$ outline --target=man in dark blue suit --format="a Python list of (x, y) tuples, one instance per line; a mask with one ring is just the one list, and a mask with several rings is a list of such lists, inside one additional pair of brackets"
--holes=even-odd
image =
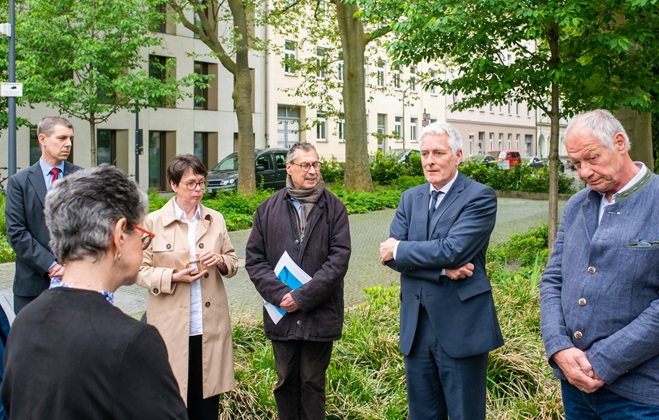
[(49, 247), (49, 233), (44, 219), (43, 208), (46, 194), (53, 182), (81, 168), (66, 161), (71, 151), (73, 136), (73, 127), (70, 121), (61, 116), (49, 116), (43, 118), (38, 125), (37, 134), (42, 153), (40, 160), (29, 168), (9, 178), (5, 208), (6, 224), (9, 242), (16, 254), (14, 288), (14, 310), (17, 314), (22, 308), (36, 298), (41, 292), (49, 287), (50, 279), (54, 277), (62, 278), (64, 267), (57, 262)]
[(409, 412), (411, 420), (452, 419), (485, 419), (487, 352), (504, 345), (496, 314), (489, 281), (485, 273), (486, 251), (495, 222), (497, 203), (494, 190), (463, 176), (457, 169), (462, 157), (462, 139), (456, 128), (444, 123), (433, 123), (425, 128), (421, 137), (421, 158), (425, 176), (429, 183), (404, 191), (390, 229), (390, 238), (380, 245), (380, 262), (401, 273), (401, 311), (400, 344), (405, 360)]

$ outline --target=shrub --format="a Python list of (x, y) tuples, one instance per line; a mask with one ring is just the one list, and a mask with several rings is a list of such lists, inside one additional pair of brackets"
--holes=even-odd
[(322, 179), (327, 183), (333, 183), (338, 185), (342, 185), (344, 177), (345, 169), (345, 163), (341, 162), (338, 162), (336, 158), (333, 155), (332, 158), (328, 161), (323, 158), (320, 160), (322, 164), (321, 169)]

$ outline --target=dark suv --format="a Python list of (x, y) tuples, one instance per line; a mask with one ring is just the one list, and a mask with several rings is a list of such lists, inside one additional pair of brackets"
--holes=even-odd
[[(276, 189), (280, 189), (286, 186), (286, 156), (288, 149), (282, 148), (264, 149), (259, 149), (255, 150), (255, 170), (257, 187)], [(208, 173), (207, 180), (208, 184), (206, 189), (209, 194), (214, 195), (217, 191), (228, 190), (236, 190), (238, 177), (238, 153), (235, 152), (230, 154), (223, 159)]]

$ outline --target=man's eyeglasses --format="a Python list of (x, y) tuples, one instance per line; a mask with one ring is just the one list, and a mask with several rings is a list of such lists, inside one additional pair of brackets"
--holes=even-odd
[(155, 234), (144, 229), (138, 226), (133, 224), (132, 227), (137, 230), (143, 233), (144, 235), (141, 239), (142, 245), (142, 249), (145, 250), (149, 246), (152, 241), (152, 239), (156, 236)]
[(195, 190), (198, 185), (202, 190), (205, 189), (207, 182), (204, 180), (196, 182), (194, 181), (189, 181), (185, 183), (184, 184), (187, 189), (187, 190), (191, 191)]
[(321, 163), (317, 161), (312, 163), (304, 162), (300, 164), (294, 162), (290, 162), (291, 164), (299, 166), (302, 171), (304, 172), (308, 172), (312, 166), (317, 171), (321, 168)]

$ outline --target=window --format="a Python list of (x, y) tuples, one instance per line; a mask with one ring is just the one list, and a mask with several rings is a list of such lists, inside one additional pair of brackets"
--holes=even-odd
[(469, 154), (470, 156), (473, 155), (473, 151), (474, 135), (473, 133), (469, 133)]
[(418, 129), (418, 118), (414, 117), (410, 117), (410, 139), (413, 143), (418, 141), (417, 135)]
[(507, 105), (508, 109), (508, 113), (509, 115), (512, 114), (512, 103), (509, 101)]
[(149, 131), (149, 137), (148, 154), (149, 158), (148, 183), (148, 187), (162, 190), (166, 187), (164, 182), (166, 162), (165, 161), (166, 132), (162, 131)]
[(533, 135), (527, 135), (529, 134), (525, 135), (525, 150), (526, 156), (530, 156), (532, 155), (532, 151)]
[[(173, 67), (171, 63), (174, 63), (173, 58), (155, 55), (149, 55), (149, 76), (156, 79), (161, 80), (164, 84), (169, 77), (175, 77), (175, 75), (169, 73)], [(171, 107), (175, 105), (175, 99), (168, 97), (158, 97), (153, 100), (155, 102), (151, 105), (158, 107)]]
[(484, 140), (485, 132), (479, 132), (478, 135), (478, 154), (480, 155), (484, 154)]
[(403, 121), (402, 117), (400, 116), (396, 116), (395, 118), (394, 131), (394, 135), (396, 139), (400, 139), (404, 138), (402, 129)]
[(517, 134), (516, 137), (516, 145), (515, 150), (520, 150), (520, 134)]
[[(194, 109), (208, 109), (208, 87), (202, 88), (196, 85), (194, 87)], [(208, 64), (200, 62), (194, 62), (194, 73), (200, 75), (208, 75)]]
[(489, 146), (488, 150), (494, 150), (494, 143), (493, 145), (494, 138), (494, 134), (495, 133), (491, 132), (489, 134)]
[(410, 68), (410, 72), (409, 87), (411, 92), (416, 92), (417, 90), (417, 84), (416, 73), (417, 69), (414, 66)]
[(97, 146), (97, 153), (96, 164), (99, 165), (105, 163), (109, 165), (116, 165), (116, 130), (97, 130), (97, 136), (96, 140)]
[(278, 126), (277, 133), (278, 137), (277, 142), (278, 147), (288, 148), (295, 143), (300, 141), (300, 118), (301, 114), (300, 107), (278, 105)]
[(345, 142), (345, 117), (344, 113), (341, 113), (339, 117), (338, 124), (338, 132), (339, 142)]
[(401, 75), (399, 71), (395, 71), (393, 75), (393, 84), (395, 89), (401, 89)]
[(387, 132), (386, 127), (386, 114), (377, 114), (377, 137), (378, 149), (384, 152), (386, 149), (386, 136)]
[[(431, 95), (437, 95), (437, 92), (436, 85), (432, 84), (430, 87), (430, 91)], [(430, 74), (431, 78), (431, 81), (434, 82), (437, 78), (437, 71), (432, 70)]]
[(316, 127), (316, 137), (317, 141), (326, 141), (326, 123), (327, 125), (326, 117), (325, 113), (319, 112), (318, 114), (317, 112)]
[(379, 59), (377, 62), (377, 86), (380, 87), (384, 87), (385, 85), (385, 64), (384, 60)]
[(489, 105), (489, 111), (490, 113), (494, 113), (494, 106), (491, 102)]
[(503, 149), (503, 133), (499, 133), (498, 149)]
[(327, 58), (326, 57), (326, 49), (321, 47), (316, 47), (316, 77), (320, 79), (324, 79), (326, 75)]
[(208, 168), (208, 132), (195, 132), (193, 141), (195, 142), (193, 146), (194, 150), (194, 155)]
[(516, 115), (519, 116), (520, 114), (520, 106), (519, 102), (517, 102), (515, 103)]
[(508, 135), (508, 143), (507, 147), (508, 149), (512, 149), (512, 135), (510, 132)]
[(294, 75), (296, 72), (297, 48), (297, 44), (295, 41), (285, 40), (284, 57), (284, 68), (285, 74), (290, 75)]

